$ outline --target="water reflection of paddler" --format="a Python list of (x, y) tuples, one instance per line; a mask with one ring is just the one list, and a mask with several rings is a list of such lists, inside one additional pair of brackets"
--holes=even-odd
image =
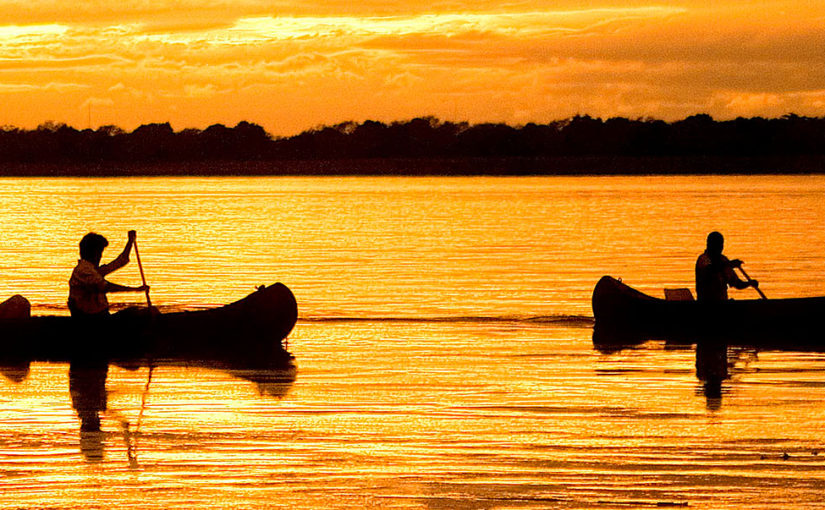
[(101, 430), (100, 413), (107, 410), (107, 400), (106, 381), (108, 373), (108, 363), (100, 359), (75, 359), (70, 363), (69, 376), (69, 387), (72, 405), (80, 421), (80, 450), (88, 462), (98, 462), (103, 460), (103, 434)]
[(99, 413), (107, 409), (107, 393), (105, 387), (108, 370), (108, 361), (97, 359), (78, 359), (71, 362), (69, 372), (69, 383), (72, 405), (81, 421), (81, 432), (100, 431), (100, 422)]
[[(708, 399), (721, 399), (723, 381), (729, 378), (729, 366), (727, 353), (728, 347), (726, 343), (712, 340), (706, 341), (700, 340), (696, 342), (695, 360), (696, 376), (703, 384), (703, 392)], [(713, 400), (709, 400), (709, 405)]]

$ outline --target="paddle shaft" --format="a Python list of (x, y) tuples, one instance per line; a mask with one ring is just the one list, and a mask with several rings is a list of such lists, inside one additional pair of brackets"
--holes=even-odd
[[(150, 357), (148, 361), (149, 370), (146, 384), (141, 399), (141, 405), (136, 424), (135, 433), (138, 434), (139, 432), (146, 405), (149, 390), (152, 379), (154, 365)], [(133, 246), (143, 286), (147, 287), (145, 276), (140, 257), (137, 243), (135, 238)], [(148, 287), (145, 292), (149, 313), (150, 321), (153, 316), (153, 312), (149, 290)], [(137, 438), (134, 445), (134, 450), (132, 455), (136, 463)]]
[[(140, 257), (137, 243), (135, 238), (133, 243), (133, 247), (135, 254), (142, 281), (143, 286), (146, 287), (147, 285)], [(152, 306), (148, 287), (145, 291), (146, 298), (150, 315), (152, 312)]]
[(141, 401), (141, 405), (136, 423), (136, 433), (139, 432), (140, 426), (141, 425), (146, 405), (154, 368), (154, 365), (150, 360), (149, 365), (149, 370), (146, 383), (142, 394)]
[[(747, 273), (744, 268), (740, 266), (739, 265), (738, 268), (746, 279), (749, 282), (753, 281)], [(754, 287), (762, 299), (767, 299), (766, 295), (763, 292), (758, 286)]]

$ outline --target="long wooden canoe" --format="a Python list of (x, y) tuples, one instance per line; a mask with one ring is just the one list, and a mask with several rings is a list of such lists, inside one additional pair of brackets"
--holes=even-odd
[(297, 320), (297, 305), (294, 295), (285, 285), (278, 283), (267, 287), (262, 287), (246, 297), (230, 304), (212, 309), (150, 315), (146, 309), (128, 309), (92, 323), (87, 323), (65, 316), (40, 316), (9, 318), (0, 318), (0, 362), (26, 361), (70, 361), (86, 359), (97, 359), (117, 362), (139, 359), (205, 359), (224, 360), (287, 359), (291, 357), (282, 346), (282, 342), (292, 330)]
[(782, 299), (762, 299), (730, 300), (719, 303), (707, 303), (690, 300), (672, 301), (649, 296), (609, 276), (603, 276), (593, 291), (592, 304), (595, 320), (593, 340), (596, 345), (629, 344), (655, 339), (692, 343), (708, 340), (735, 344), (782, 348), (825, 349), (825, 331), (822, 324), (825, 319), (825, 297)]

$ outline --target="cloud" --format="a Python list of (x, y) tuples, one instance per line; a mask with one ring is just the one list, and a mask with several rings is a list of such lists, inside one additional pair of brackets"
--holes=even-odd
[(0, 26), (0, 40), (9, 39), (26, 39), (35, 38), (54, 37), (63, 35), (69, 28), (68, 26), (57, 24), (27, 25), (17, 25), (13, 24)]
[(128, 61), (124, 58), (115, 56), (92, 56), (60, 58), (48, 58), (44, 57), (27, 59), (23, 58), (0, 58), (0, 71), (6, 70), (38, 70), (61, 69), (78, 69), (88, 67), (104, 67), (116, 64), (121, 64)]
[(46, 83), (0, 83), (0, 94), (5, 93), (39, 92), (56, 92), (60, 93), (72, 91), (86, 90), (90, 88), (88, 84), (76, 83), (54, 82), (48, 82)]
[(532, 18), (536, 23), (524, 27), (511, 21), (525, 19), (519, 16), (485, 17), (486, 23), (470, 23), (463, 31), (424, 30), (378, 34), (362, 43), (364, 47), (389, 50), (407, 54), (412, 58), (440, 60), (449, 65), (461, 64), (460, 58), (496, 65), (499, 58), (517, 58), (541, 63), (551, 59), (571, 59), (610, 61), (636, 60), (651, 63), (674, 62), (821, 62), (823, 58), (821, 49), (825, 43), (825, 24), (807, 19), (797, 19), (779, 27), (771, 25), (768, 20), (745, 18), (741, 20), (714, 21), (709, 13), (678, 10), (637, 10), (621, 14), (610, 11), (588, 11), (584, 19), (571, 16), (567, 24), (560, 23), (557, 15)]
[(750, 0), (721, 0), (713, 5), (687, 0), (652, 5), (642, 0), (616, 2), (559, 0), (514, 1), (504, 4), (492, 0), (399, 2), (387, 0), (309, 2), (248, 0), (222, 1), (181, 0), (174, 3), (92, 1), (75, 4), (38, 0), (23, 2), (0, 0), (0, 93), (15, 94), (26, 100), (9, 106), (0, 123), (76, 118), (83, 105), (98, 101), (110, 111), (108, 121), (130, 129), (143, 122), (171, 120), (176, 126), (199, 126), (248, 120), (258, 122), (277, 134), (288, 134), (314, 125), (352, 119), (394, 120), (428, 113), (456, 120), (525, 122), (551, 120), (577, 113), (678, 118), (704, 110), (718, 117), (792, 109), (803, 114), (825, 114), (823, 48), (825, 44), (825, 5), (788, 0), (760, 2), (758, 10)]
[(108, 98), (90, 97), (85, 101), (81, 104), (81, 108), (86, 109), (90, 107), (113, 107), (115, 104), (114, 99)]
[(211, 84), (200, 85), (198, 84), (190, 84), (184, 86), (184, 93), (187, 97), (192, 98), (208, 98), (214, 96), (218, 92), (215, 86)]

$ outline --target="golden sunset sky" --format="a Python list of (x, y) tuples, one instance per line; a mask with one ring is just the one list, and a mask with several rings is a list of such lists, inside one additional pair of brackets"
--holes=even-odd
[(290, 135), (318, 125), (369, 119), (391, 121), (429, 115), (452, 121), (525, 123), (546, 122), (575, 115), (650, 117), (673, 120), (704, 111), (719, 119), (740, 116), (825, 115), (825, 0), (752, 1), (738, 0), (658, 2), (639, 0), (442, 1), (344, 0), (174, 0), (0, 0), (0, 124), (31, 128), (49, 120), (82, 128), (113, 124), (130, 130), (144, 123), (169, 121), (176, 130), (244, 120), (258, 123), (275, 135)]

